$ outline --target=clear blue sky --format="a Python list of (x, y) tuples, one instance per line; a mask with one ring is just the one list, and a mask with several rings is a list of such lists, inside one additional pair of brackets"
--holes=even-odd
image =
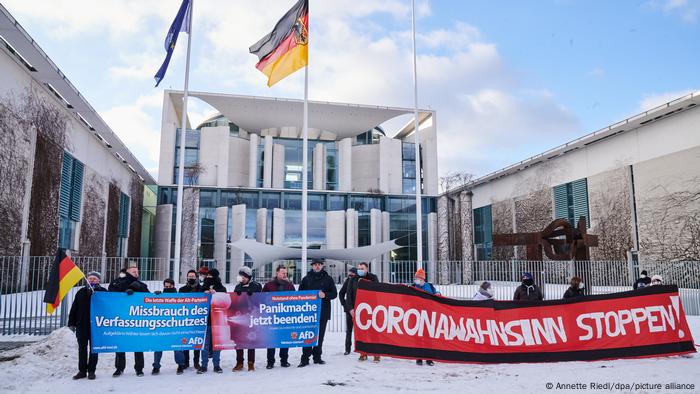
[[(418, 1), (419, 105), (438, 111), (440, 173), (457, 170), (485, 174), (689, 92), (700, 89), (697, 70), (700, 54), (700, 0), (583, 1), (561, 0), (521, 1)], [(180, 0), (23, 1), (11, 0), (2, 2), (152, 172), (157, 172), (162, 88), (182, 88), (184, 37), (178, 44), (176, 55), (160, 89), (153, 89), (153, 76), (164, 56), (162, 41)], [(310, 96), (314, 99), (384, 105), (412, 106), (410, 47), (410, 0), (310, 0), (311, 15)], [(264, 35), (291, 4), (293, 0), (255, 1), (196, 0), (191, 89), (226, 93), (302, 97), (302, 76), (300, 72), (270, 89), (265, 86), (263, 75), (254, 69), (255, 57), (247, 53), (248, 46)], [(204, 104), (194, 101), (191, 116), (195, 122), (213, 111)]]

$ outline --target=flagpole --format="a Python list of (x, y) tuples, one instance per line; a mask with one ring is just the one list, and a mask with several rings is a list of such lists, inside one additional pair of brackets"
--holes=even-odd
[(189, 8), (189, 24), (187, 46), (183, 99), (179, 146), (180, 146), (178, 165), (179, 172), (178, 177), (176, 217), (176, 225), (174, 255), (174, 264), (172, 274), (174, 280), (179, 281), (181, 269), (181, 251), (183, 198), (184, 190), (185, 142), (186, 144), (187, 120), (187, 111), (189, 80), (190, 56), (192, 30), (193, 4), (194, 0), (190, 0)]
[(303, 277), (307, 271), (307, 217), (308, 183), (307, 179), (308, 165), (308, 63), (304, 69), (304, 96), (303, 113), (302, 136), (302, 158), (303, 162), (302, 175), (302, 244), (301, 263), (302, 269), (301, 276)]
[(416, 179), (415, 183), (416, 193), (416, 246), (417, 250), (416, 254), (417, 268), (423, 268), (422, 214), (421, 193), (421, 168), (420, 147), (419, 130), (418, 107), (417, 78), (416, 43), (415, 8), (415, 0), (412, 0), (412, 28), (413, 50), (413, 71), (414, 93), (414, 116), (415, 162), (415, 173)]

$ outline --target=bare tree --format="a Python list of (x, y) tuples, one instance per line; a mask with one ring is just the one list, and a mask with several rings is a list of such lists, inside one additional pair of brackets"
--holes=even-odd
[(463, 171), (450, 171), (446, 175), (439, 178), (440, 186), (442, 192), (446, 192), (453, 189), (466, 185), (474, 179), (474, 174)]
[(202, 163), (198, 161), (191, 166), (185, 168), (185, 177), (189, 179), (187, 183), (188, 186), (193, 186), (197, 184), (200, 175), (206, 173), (206, 168), (201, 164)]

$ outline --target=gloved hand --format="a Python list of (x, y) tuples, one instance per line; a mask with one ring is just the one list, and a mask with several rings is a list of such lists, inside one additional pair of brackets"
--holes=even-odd
[(125, 291), (127, 295), (131, 296), (132, 295), (134, 294), (134, 291), (130, 288)]
[(235, 294), (239, 296), (242, 294), (241, 291), (235, 291)]
[(155, 295), (159, 295), (163, 293), (160, 291), (155, 291), (154, 293)]
[(76, 326), (68, 326), (68, 327), (71, 331), (75, 333), (76, 331)]

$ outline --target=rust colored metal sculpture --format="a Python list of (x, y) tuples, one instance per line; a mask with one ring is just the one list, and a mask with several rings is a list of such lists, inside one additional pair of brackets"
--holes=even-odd
[(590, 264), (590, 254), (589, 247), (598, 247), (598, 236), (587, 233), (585, 217), (581, 216), (576, 227), (572, 227), (567, 219), (556, 219), (539, 232), (504, 234), (493, 234), (493, 246), (524, 246), (526, 250), (527, 269), (532, 272), (544, 293), (544, 282), (542, 265), (536, 263), (542, 261), (544, 256), (551, 260), (562, 261), (573, 261), (574, 275), (581, 277), (585, 284), (592, 284), (592, 274)]

